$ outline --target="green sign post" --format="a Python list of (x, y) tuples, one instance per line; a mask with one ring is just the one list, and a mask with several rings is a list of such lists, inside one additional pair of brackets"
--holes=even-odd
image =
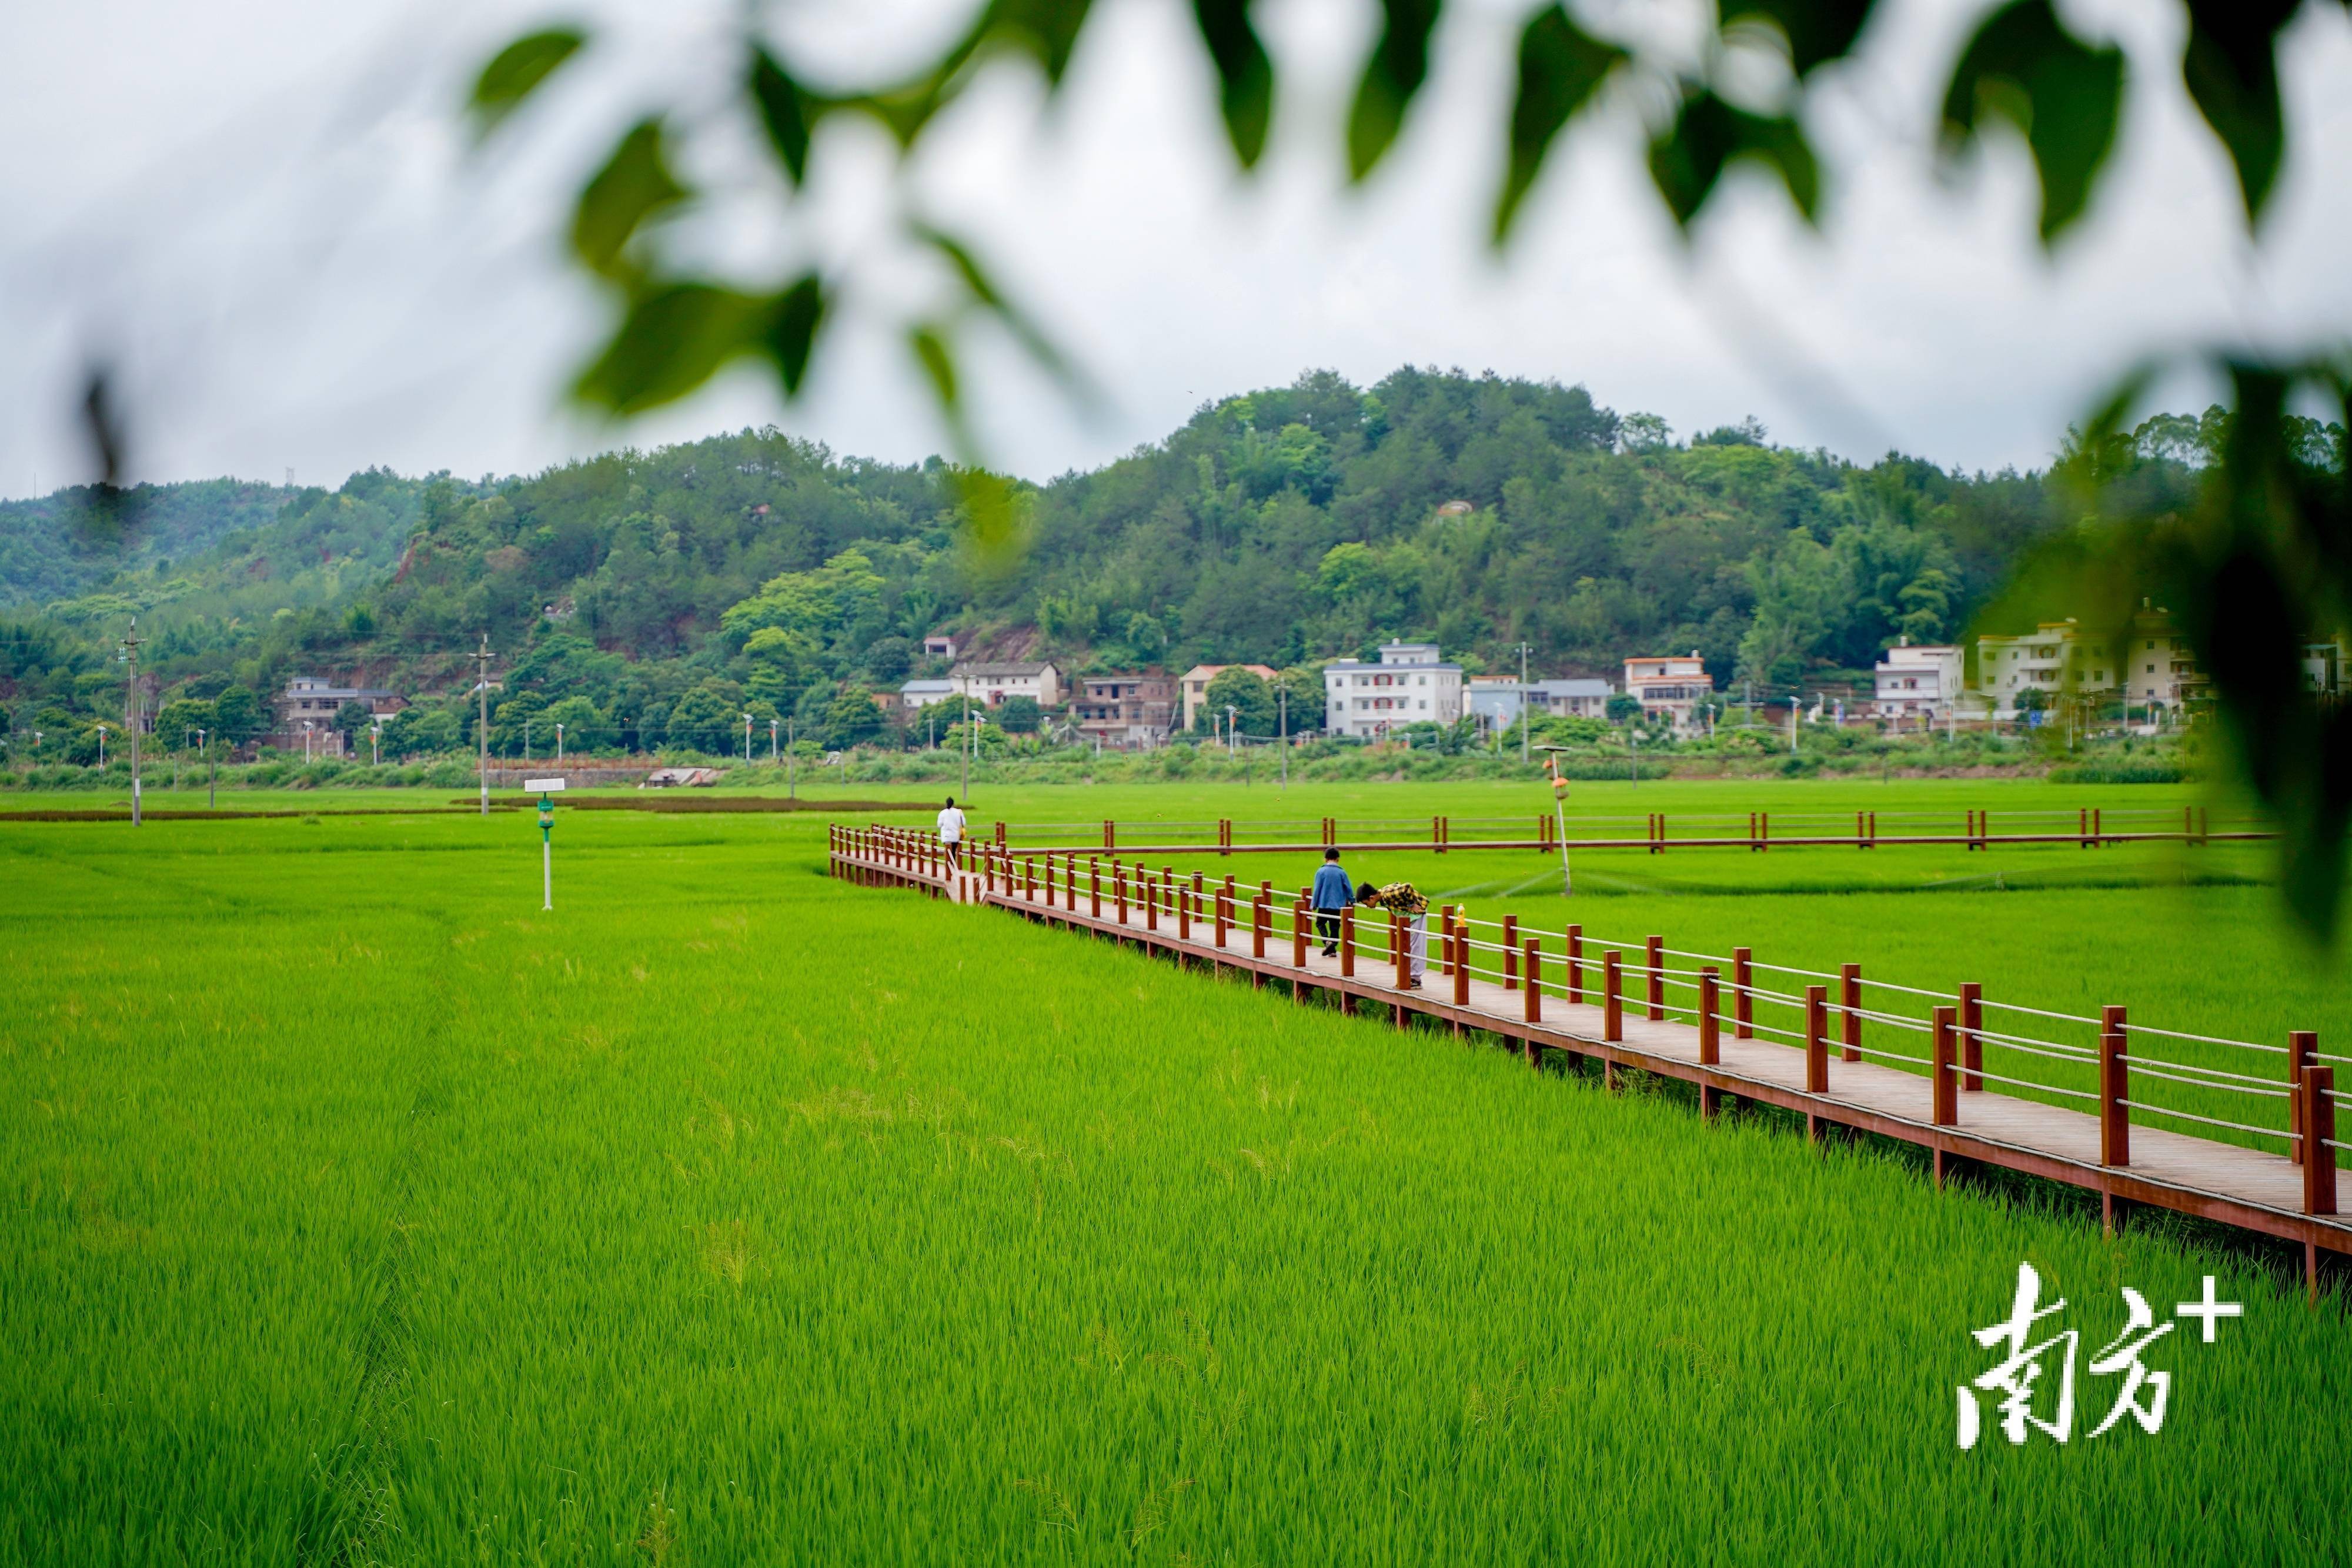
[(566, 781), (562, 778), (526, 779), (526, 789), (540, 791), (538, 822), (542, 834), (542, 871), (543, 911), (551, 911), (551, 831), (554, 812), (551, 794), (564, 790)]

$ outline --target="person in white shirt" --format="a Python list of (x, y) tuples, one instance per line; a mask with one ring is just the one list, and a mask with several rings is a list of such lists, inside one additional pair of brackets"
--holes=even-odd
[(937, 817), (937, 834), (945, 849), (950, 863), (958, 870), (961, 869), (960, 847), (966, 825), (965, 814), (957, 807), (954, 798), (950, 797)]

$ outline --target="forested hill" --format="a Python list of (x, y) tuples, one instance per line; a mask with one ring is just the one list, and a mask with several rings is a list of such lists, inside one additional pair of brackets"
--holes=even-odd
[[(135, 610), (166, 686), (273, 688), (293, 673), (362, 674), (415, 693), (453, 686), (482, 632), (521, 678), (623, 716), (670, 706), (688, 689), (821, 712), (843, 685), (883, 686), (908, 674), (923, 632), (950, 626), (983, 653), (1055, 655), (1076, 669), (1241, 660), (1289, 666), (1351, 653), (1385, 636), (1432, 638), (1475, 664), (1515, 668), (1522, 637), (1542, 674), (1607, 671), (1628, 654), (1699, 649), (1718, 678), (1785, 683), (1823, 667), (1866, 667), (1887, 640), (1954, 634), (2025, 546), (2067, 515), (2044, 475), (1960, 476), (1899, 455), (1865, 467), (1771, 444), (1753, 423), (1679, 439), (1654, 416), (1612, 413), (1579, 387), (1404, 369), (1363, 391), (1328, 372), (1205, 406), (1172, 435), (1098, 469), (1019, 490), (1015, 549), (979, 554), (960, 528), (962, 485), (943, 463), (909, 468), (849, 458), (769, 430), (571, 463), (526, 479), (475, 483), (366, 471), (333, 493), (215, 482), (136, 495), (118, 543), (68, 495), (0, 511), (0, 709), (85, 706), (105, 681), (95, 660)], [(2120, 455), (2151, 486), (2186, 488), (2195, 455), (2176, 439)]]

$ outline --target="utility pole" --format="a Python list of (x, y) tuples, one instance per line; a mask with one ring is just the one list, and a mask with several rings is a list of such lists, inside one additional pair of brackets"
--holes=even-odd
[(216, 764), (210, 751), (208, 731), (202, 729), (196, 731), (199, 745), (208, 767), (208, 789), (207, 810), (215, 808)]
[(120, 657), (127, 664), (129, 674), (126, 704), (126, 725), (131, 737), (131, 821), (134, 828), (142, 823), (142, 795), (138, 673), (138, 650), (142, 641), (136, 636), (136, 620), (133, 616), (129, 629), (121, 641)]
[(1281, 764), (1281, 789), (1286, 792), (1287, 757), (1286, 696), (1287, 693), (1286, 685), (1277, 688), (1278, 710), (1278, 725)]
[(970, 695), (965, 694), (962, 698), (962, 734), (960, 748), (960, 788), (959, 800), (968, 806), (970, 788), (969, 782), (973, 724), (972, 724)]
[(475, 657), (478, 664), (478, 691), (479, 703), (478, 727), (480, 816), (487, 818), (489, 810), (489, 786), (488, 777), (488, 665), (490, 656), (485, 632)]
[(1530, 645), (1523, 640), (1518, 645), (1521, 660), (1521, 678), (1518, 690), (1519, 717), (1522, 733), (1522, 761), (1524, 766), (1530, 761), (1529, 738), (1530, 716), (1528, 710), (1528, 660)]
[(793, 731), (794, 719), (787, 718), (786, 755), (788, 779), (788, 798), (796, 798), (796, 763), (795, 742)]

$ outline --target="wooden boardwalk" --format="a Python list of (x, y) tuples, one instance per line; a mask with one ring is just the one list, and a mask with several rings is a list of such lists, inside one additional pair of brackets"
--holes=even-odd
[[(1503, 1038), (1536, 1066), (1547, 1051), (1596, 1060), (1611, 1081), (1619, 1068), (1638, 1069), (1696, 1085), (1702, 1116), (1714, 1116), (1726, 1097), (1775, 1105), (1804, 1116), (1810, 1137), (1852, 1129), (1927, 1148), (1939, 1186), (1955, 1161), (1974, 1161), (2098, 1192), (2110, 1228), (2119, 1202), (2153, 1205), (2299, 1244), (2315, 1293), (2323, 1252), (2352, 1253), (2352, 1223), (2334, 1213), (2333, 1152), (2317, 1201), (2301, 1165), (2285, 1156), (2137, 1123), (2128, 1128), (2128, 1163), (2105, 1163), (2100, 1116), (1990, 1091), (1959, 1092), (1956, 1122), (1937, 1123), (1935, 1078), (1866, 1061), (1840, 1061), (1833, 1042), (1824, 1068), (1800, 1047), (1717, 1031), (1714, 1063), (1704, 1063), (1702, 1032), (1695, 1024), (1652, 1018), (1628, 991), (1613, 1040), (1604, 1008), (1541, 988), (1531, 1021), (1528, 990), (1476, 973), (1442, 974), (1441, 945), (1433, 936), (1423, 987), (1400, 988), (1389, 956), (1360, 955), (1352, 977), (1310, 939), (1301, 966), (1286, 910), (1260, 935), (1244, 905), (1222, 933), (1212, 917), (1192, 918), (1186, 934), (1171, 910), (1153, 917), (1136, 901), (1120, 915), (1112, 894), (1062, 893), (990, 885), (979, 872), (934, 871), (926, 859), (874, 852), (838, 833), (832, 855), (835, 873), (874, 884), (898, 884), (1202, 964), (1247, 972), (1255, 986), (1286, 986), (1302, 1001), (1315, 991), (1332, 992), (1350, 1010), (1382, 1009), (1398, 1028), (1418, 1017)], [(1808, 1088), (1809, 1066), (1822, 1074), (1826, 1087)]]

